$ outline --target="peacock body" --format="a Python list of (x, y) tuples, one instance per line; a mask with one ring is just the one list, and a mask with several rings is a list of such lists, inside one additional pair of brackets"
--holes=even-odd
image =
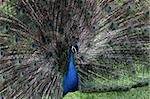
[(50, 97), (53, 99), (60, 99), (69, 92), (78, 90), (82, 92), (99, 92), (122, 91), (127, 91), (133, 88), (141, 87), (149, 85), (150, 73), (150, 63), (149, 59), (150, 47), (150, 17), (149, 13), (150, 0), (6, 0), (2, 3), (0, 3), (0, 94), (6, 97), (6, 99), (20, 99), (24, 98), (27, 99), (33, 98), (34, 99), (47, 99)]

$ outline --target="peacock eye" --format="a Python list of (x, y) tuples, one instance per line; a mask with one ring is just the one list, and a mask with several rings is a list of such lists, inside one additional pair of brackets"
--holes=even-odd
[(127, 12), (131, 12), (133, 7), (131, 7), (133, 6), (129, 4), (127, 7)]
[(32, 42), (30, 45), (31, 47), (31, 49), (37, 49), (38, 47), (38, 45)]
[(20, 9), (19, 14), (22, 16), (26, 15), (27, 11), (24, 7)]
[(22, 59), (18, 58), (15, 60), (16, 62), (15, 61), (16, 65), (20, 65), (22, 63)]
[(113, 22), (112, 22), (110, 26), (111, 31), (112, 30), (116, 30), (117, 28), (117, 24)]
[(91, 27), (91, 31), (94, 32), (98, 29), (97, 25), (92, 25)]
[(5, 28), (6, 28), (7, 31), (9, 28), (9, 26), (7, 24)]
[(144, 14), (144, 16), (148, 18), (150, 14), (149, 10), (148, 12), (147, 10)]
[(86, 11), (85, 14), (86, 17), (92, 17), (92, 12), (90, 11)]
[(59, 27), (59, 28), (58, 32), (62, 34), (64, 33), (64, 28), (63, 27)]
[(105, 9), (109, 14), (112, 10), (112, 7), (109, 5), (107, 5)]
[(17, 34), (14, 39), (15, 39), (15, 43), (18, 43), (20, 40), (20, 38)]
[(0, 49), (0, 57), (1, 59), (4, 55), (4, 51)]
[(149, 31), (150, 30), (146, 27), (144, 27), (143, 31), (144, 33), (148, 33)]
[(84, 5), (85, 0), (78, 0), (78, 4), (81, 6)]
[(6, 33), (8, 33), (9, 29), (10, 31), (10, 26), (11, 25), (7, 24), (3, 27), (3, 32)]

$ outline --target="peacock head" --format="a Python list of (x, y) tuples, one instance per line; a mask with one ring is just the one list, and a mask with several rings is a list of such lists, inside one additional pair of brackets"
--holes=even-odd
[(78, 46), (77, 44), (74, 44), (70, 46), (70, 55), (72, 53), (74, 57), (74, 61), (75, 65), (77, 64), (78, 60), (78, 49), (79, 51)]
[[(78, 45), (74, 43), (70, 43), (72, 44), (69, 44), (67, 52), (68, 53), (64, 55), (66, 56), (63, 56), (67, 58), (60, 58), (62, 59), (62, 63), (59, 65), (63, 65), (64, 66), (60, 66), (60, 70), (63, 74), (67, 71), (68, 71), (69, 64), (68, 64), (70, 61), (70, 59), (72, 56), (75, 66), (77, 66), (78, 60)], [(61, 70), (61, 68), (62, 68), (62, 69)]]
[(75, 45), (71, 45), (71, 47), (70, 48), (72, 53), (74, 54), (78, 54), (78, 47), (76, 43)]

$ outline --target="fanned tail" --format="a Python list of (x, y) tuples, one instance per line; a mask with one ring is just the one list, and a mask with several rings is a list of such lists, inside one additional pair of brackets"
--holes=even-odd
[(101, 0), (97, 2), (100, 5), (97, 12), (95, 16), (96, 17), (95, 30), (96, 35), (90, 39), (83, 37), (84, 41), (79, 43), (79, 55), (78, 70), (80, 85), (80, 90), (84, 92), (96, 92), (119, 91), (126, 91), (132, 88), (140, 87), (149, 85), (150, 81), (149, 70), (150, 72), (150, 63), (149, 59), (150, 47), (149, 48), (150, 42), (150, 34), (149, 29), (150, 31), (149, 8), (150, 2), (145, 0), (143, 1), (135, 2), (135, 0), (131, 0), (125, 1), (122, 4), (117, 1), (111, 0)]
[(64, 73), (67, 69), (67, 64), (68, 54), (70, 46), (78, 44), (79, 49), (78, 54), (78, 61), (77, 65), (79, 80), (79, 90), (85, 92), (99, 92), (123, 90), (123, 91), (142, 86), (149, 85), (150, 76), (149, 75), (150, 68), (149, 55), (150, 51), (149, 47), (150, 43), (150, 27), (149, 10), (150, 2), (147, 0), (140, 1), (130, 0), (121, 0), (122, 2), (118, 0), (10, 0), (12, 1), (7, 0), (1, 7), (0, 14), (0, 83), (0, 93), (9, 99), (14, 98), (50, 98), (58, 99), (62, 98), (63, 94), (62, 81)]

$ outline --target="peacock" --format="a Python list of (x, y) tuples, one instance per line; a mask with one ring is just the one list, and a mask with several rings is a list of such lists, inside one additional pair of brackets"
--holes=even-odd
[(78, 90), (83, 93), (94, 92), (98, 92), (127, 91), (133, 88), (148, 86), (150, 82), (150, 41), (150, 0), (2, 0), (0, 3), (0, 95), (8, 99), (62, 99), (67, 93), (76, 91)]

